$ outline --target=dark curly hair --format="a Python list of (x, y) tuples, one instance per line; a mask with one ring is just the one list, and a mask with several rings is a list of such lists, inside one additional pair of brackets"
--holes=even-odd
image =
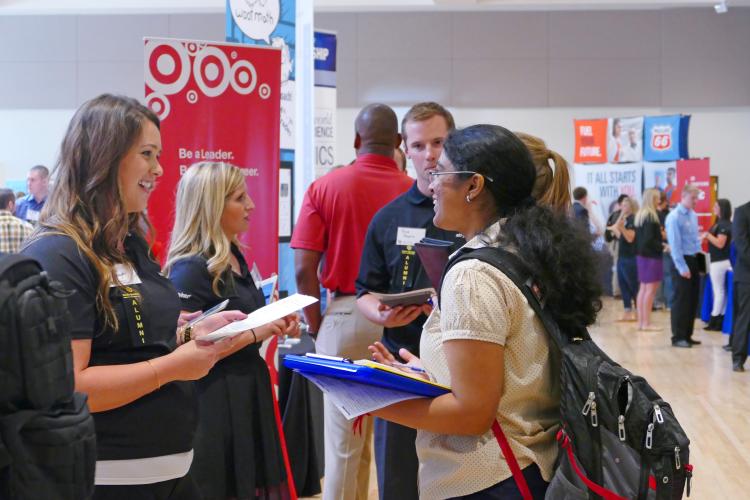
[[(536, 170), (529, 152), (521, 140), (509, 130), (495, 125), (476, 125), (451, 132), (444, 143), (444, 152), (457, 170), (476, 172), (492, 180), (484, 184), (492, 196), (498, 216), (507, 218), (501, 231), (500, 246), (515, 248), (536, 280), (541, 284), (546, 298), (546, 307), (556, 319), (563, 332), (578, 333), (581, 328), (593, 324), (601, 307), (601, 287), (595, 253), (591, 244), (591, 235), (567, 214), (555, 213), (546, 207), (536, 205), (531, 195), (535, 180)], [(465, 178), (473, 174), (458, 174)]]

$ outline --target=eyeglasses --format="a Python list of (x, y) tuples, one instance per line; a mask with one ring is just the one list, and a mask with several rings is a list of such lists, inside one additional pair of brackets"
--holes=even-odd
[(486, 179), (490, 182), (494, 182), (493, 178), (475, 171), (433, 171), (435, 170), (429, 172), (431, 179), (434, 180), (439, 176), (443, 175), (456, 174), (473, 174), (480, 175)]

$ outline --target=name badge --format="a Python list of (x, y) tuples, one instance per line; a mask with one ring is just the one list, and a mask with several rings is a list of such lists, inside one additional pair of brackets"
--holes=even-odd
[(40, 214), (40, 212), (36, 210), (31, 209), (27, 209), (26, 214), (26, 220), (29, 221), (34, 222), (38, 222)]
[[(115, 271), (118, 281), (120, 285), (130, 285), (141, 284), (142, 282), (135, 270), (132, 266), (124, 264), (115, 264)], [(117, 286), (114, 282), (110, 287)]]
[(413, 246), (420, 241), (426, 236), (426, 228), (419, 228), (399, 227), (397, 231), (397, 237), (396, 244), (402, 246)]
[(251, 277), (254, 282), (256, 286), (256, 288), (260, 288), (261, 286), (262, 279), (261, 274), (258, 267), (256, 263), (254, 262), (250, 271)]

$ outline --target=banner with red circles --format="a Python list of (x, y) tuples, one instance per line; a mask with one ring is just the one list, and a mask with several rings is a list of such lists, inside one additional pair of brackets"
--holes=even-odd
[(173, 223), (176, 186), (181, 176), (192, 164), (200, 162), (226, 162), (238, 166), (245, 176), (248, 192), (256, 207), (250, 217), (250, 230), (241, 237), (246, 259), (251, 266), (254, 261), (264, 277), (278, 270), (279, 157), (281, 51), (275, 48), (188, 40), (145, 38), (145, 103), (160, 117), (163, 150), (161, 160), (164, 173), (150, 199), (148, 213), (157, 233), (154, 250), (160, 260), (164, 260)]

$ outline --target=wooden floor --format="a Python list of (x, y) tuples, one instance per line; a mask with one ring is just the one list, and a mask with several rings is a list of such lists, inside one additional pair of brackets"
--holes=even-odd
[[(746, 373), (733, 373), (731, 367), (731, 355), (720, 348), (727, 342), (727, 336), (714, 332), (703, 332), (701, 320), (696, 321), (695, 339), (702, 341), (701, 345), (688, 349), (673, 348), (670, 343), (669, 312), (654, 312), (652, 322), (664, 328), (662, 332), (637, 333), (635, 323), (618, 323), (614, 321), (621, 311), (621, 303), (608, 298), (597, 325), (590, 329), (596, 342), (616, 361), (628, 369), (645, 377), (663, 398), (669, 402), (691, 441), (691, 463), (695, 466), (691, 497), (695, 499), (750, 499), (750, 361)], [(375, 471), (373, 464), (369, 499), (378, 499)]]

